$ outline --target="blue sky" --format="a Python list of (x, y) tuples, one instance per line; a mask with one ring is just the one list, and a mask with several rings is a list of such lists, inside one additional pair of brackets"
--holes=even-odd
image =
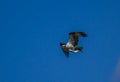
[[(0, 16), (0, 56), (0, 82), (114, 82), (118, 82), (118, 78), (120, 77), (120, 69), (119, 71), (120, 65), (120, 36), (120, 1), (118, 0), (78, 0), (58, 0), (60, 1), (52, 0), (43, 0), (45, 1), (39, 0), (5, 0), (0, 2), (0, 8), (1, 11)], [(78, 53), (76, 54), (70, 53), (70, 58), (66, 58), (61, 49), (59, 45), (60, 42), (67, 42), (68, 38), (68, 33), (72, 31), (82, 31), (88, 34), (88, 38), (80, 38), (81, 42), (78, 44), (84, 47), (83, 53)]]

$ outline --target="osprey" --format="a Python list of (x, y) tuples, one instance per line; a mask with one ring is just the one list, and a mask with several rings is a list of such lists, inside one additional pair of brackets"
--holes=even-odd
[(69, 52), (73, 52), (76, 53), (82, 51), (83, 47), (81, 47), (77, 46), (78, 42), (78, 38), (81, 37), (86, 37), (88, 35), (83, 32), (70, 32), (69, 35), (69, 41), (66, 43), (60, 43), (61, 48), (66, 56), (67, 57), (69, 57)]

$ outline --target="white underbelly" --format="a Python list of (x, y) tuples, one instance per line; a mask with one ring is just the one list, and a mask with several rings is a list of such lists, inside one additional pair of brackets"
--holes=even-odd
[(79, 50), (75, 50), (75, 48), (72, 44), (68, 42), (66, 45), (66, 46), (69, 50), (70, 51), (75, 53), (79, 52)]
[(75, 47), (70, 43), (68, 42), (66, 45), (66, 47), (70, 48), (71, 47)]

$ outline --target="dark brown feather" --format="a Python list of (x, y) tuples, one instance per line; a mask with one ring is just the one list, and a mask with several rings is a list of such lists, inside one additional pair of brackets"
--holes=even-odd
[(83, 32), (70, 32), (69, 35), (69, 39), (70, 37), (69, 42), (75, 46), (78, 44), (78, 37), (82, 36), (80, 37), (86, 37), (87, 35)]
[(66, 57), (69, 57), (69, 52), (68, 48), (67, 48), (60, 43), (61, 48), (64, 53)]

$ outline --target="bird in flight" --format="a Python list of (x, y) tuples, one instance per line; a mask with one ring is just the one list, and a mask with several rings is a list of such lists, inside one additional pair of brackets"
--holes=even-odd
[(79, 39), (78, 41), (79, 37), (87, 37), (87, 34), (83, 32), (70, 32), (69, 35), (69, 41), (66, 43), (60, 43), (61, 48), (66, 57), (69, 57), (69, 52), (78, 53), (76, 52), (81, 52), (83, 48), (84, 47), (77, 46)]

